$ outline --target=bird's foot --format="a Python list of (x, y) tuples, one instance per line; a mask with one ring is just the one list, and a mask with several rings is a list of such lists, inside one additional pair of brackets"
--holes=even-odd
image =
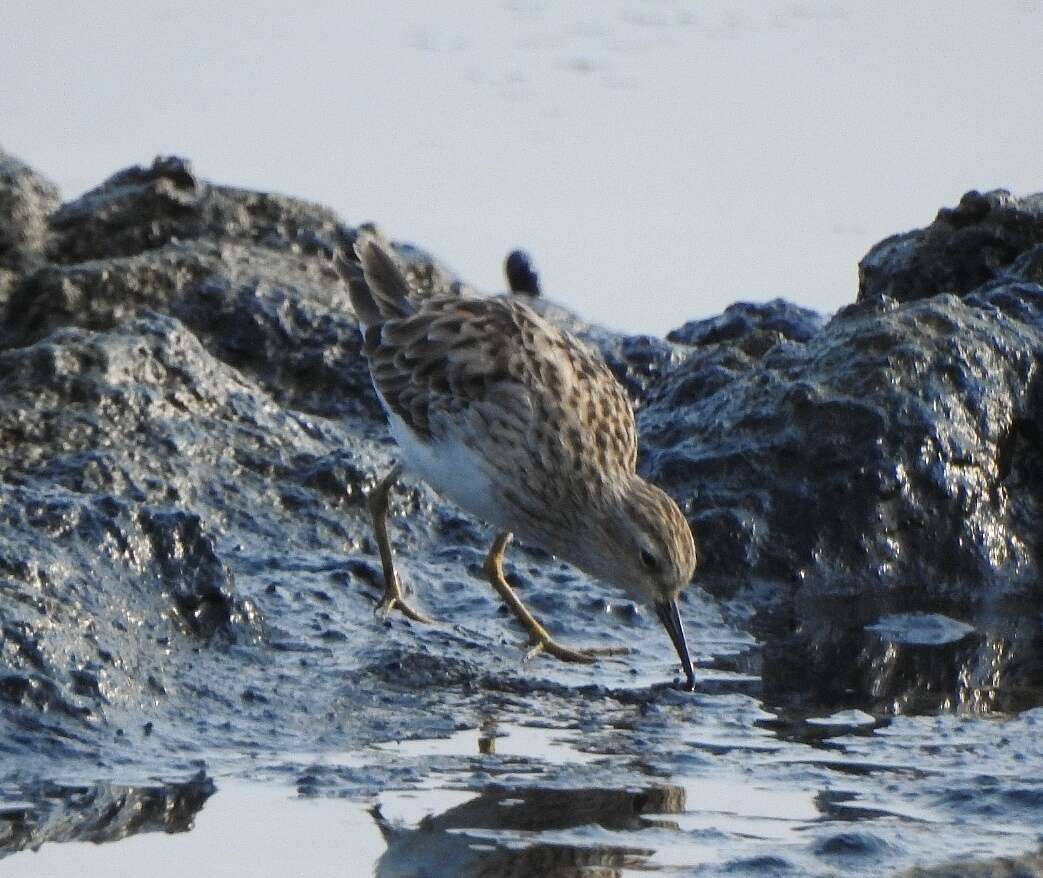
[(598, 657), (626, 655), (632, 653), (629, 647), (598, 647), (575, 649), (561, 645), (548, 635), (534, 635), (523, 661), (528, 662), (540, 654), (545, 653), (562, 661), (578, 663), (594, 663)]
[(412, 607), (405, 598), (403, 589), (396, 573), (386, 586), (382, 596), (374, 611), (375, 615), (386, 621), (396, 609), (411, 620), (425, 624), (433, 622), (431, 618)]

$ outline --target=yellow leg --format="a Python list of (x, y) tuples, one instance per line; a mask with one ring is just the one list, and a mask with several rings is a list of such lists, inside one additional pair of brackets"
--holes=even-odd
[(381, 559), (385, 585), (383, 595), (374, 612), (386, 619), (393, 610), (397, 609), (412, 620), (425, 623), (433, 620), (411, 607), (404, 597), (404, 592), (394, 565), (394, 561), (387, 529), (387, 522), (390, 491), (401, 474), (402, 468), (399, 463), (389, 473), (369, 494), (368, 503), (373, 521), (373, 527)]
[(517, 619), (529, 634), (532, 646), (524, 660), (528, 660), (543, 652), (564, 661), (570, 662), (593, 663), (598, 655), (621, 655), (630, 652), (626, 647), (608, 647), (577, 650), (563, 646), (554, 641), (550, 634), (533, 616), (516, 595), (504, 578), (503, 569), (503, 559), (506, 548), (512, 538), (512, 533), (502, 532), (496, 538), (484, 563), (484, 570), (491, 584)]

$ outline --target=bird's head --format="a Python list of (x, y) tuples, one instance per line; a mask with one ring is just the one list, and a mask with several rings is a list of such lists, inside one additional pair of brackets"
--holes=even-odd
[(623, 590), (635, 601), (654, 610), (669, 635), (682, 663), (689, 689), (694, 685), (694, 674), (676, 601), (681, 591), (692, 579), (697, 561), (695, 544), (690, 527), (677, 505), (666, 493), (635, 475), (623, 490), (614, 496), (598, 520), (598, 557), (586, 559), (587, 563), (579, 565), (602, 580)]

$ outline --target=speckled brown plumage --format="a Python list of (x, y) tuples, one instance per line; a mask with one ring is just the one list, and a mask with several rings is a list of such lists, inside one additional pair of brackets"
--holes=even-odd
[(559, 471), (575, 472), (585, 478), (602, 478), (636, 471), (637, 439), (633, 413), (625, 393), (600, 357), (576, 339), (553, 327), (526, 305), (506, 298), (470, 299), (442, 297), (425, 301), (416, 313), (366, 328), (365, 349), (375, 384), (387, 405), (419, 436), (427, 440), (437, 439), (448, 423), (458, 424), (460, 418), (474, 421), (474, 445), (489, 441), (513, 443), (535, 465), (544, 460)]
[[(677, 594), (693, 575), (696, 549), (686, 521), (671, 498), (636, 475), (637, 434), (630, 400), (598, 354), (512, 296), (483, 298), (412, 291), (407, 272), (389, 243), (369, 235), (356, 244), (362, 268), (340, 259), (336, 265), (347, 283), (364, 335), (364, 349), (376, 388), (387, 411), (392, 432), (401, 447), (403, 464), (460, 506), (502, 529), (485, 567), (492, 582), (541, 648), (574, 661), (591, 657), (559, 646), (520, 604), (502, 578), (502, 553), (512, 531), (656, 608), (679, 650), (690, 683), (692, 674), (676, 604)], [(384, 604), (407, 607), (396, 583), (388, 586)], [(387, 580), (395, 576), (386, 537), (380, 537)], [(376, 506), (374, 515), (379, 535), (387, 504)]]

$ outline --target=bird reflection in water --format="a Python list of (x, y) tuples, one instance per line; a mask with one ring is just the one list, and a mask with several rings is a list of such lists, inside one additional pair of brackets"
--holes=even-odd
[[(624, 869), (646, 870), (656, 850), (635, 846), (541, 841), (530, 834), (596, 826), (612, 831), (633, 831), (654, 827), (678, 829), (676, 823), (643, 815), (679, 814), (685, 810), (685, 790), (675, 785), (659, 785), (641, 789), (559, 789), (490, 785), (473, 799), (437, 815), (428, 815), (413, 829), (388, 822), (378, 806), (370, 810), (388, 846), (376, 866), (376, 878), (426, 878), (437, 875), (470, 878), (618, 878)], [(495, 737), (485, 736), (483, 753), (495, 751)]]

